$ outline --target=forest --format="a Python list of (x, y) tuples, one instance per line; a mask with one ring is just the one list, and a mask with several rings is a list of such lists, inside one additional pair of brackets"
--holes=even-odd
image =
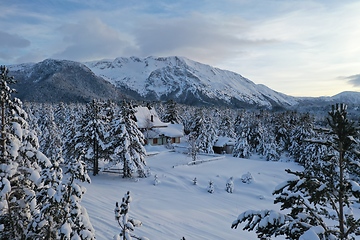
[[(142, 132), (136, 127), (135, 107), (139, 105), (155, 108), (163, 122), (182, 123), (184, 127), (184, 136), (190, 144), (189, 152), (195, 162), (199, 153), (213, 154), (215, 141), (220, 137), (227, 137), (234, 140), (232, 156), (239, 158), (249, 158), (253, 155), (259, 155), (267, 161), (279, 161), (282, 155), (302, 166), (304, 171), (286, 171), (296, 177), (274, 191), (275, 201), (282, 204), (282, 209), (289, 209), (289, 213), (278, 214), (268, 210), (255, 211), (251, 210), (244, 212), (233, 222), (232, 227), (236, 228), (240, 224), (246, 222), (244, 229), (256, 231), (260, 239), (267, 239), (277, 235), (284, 235), (292, 239), (298, 239), (306, 232), (314, 227), (321, 227), (315, 231), (319, 239), (351, 239), (360, 234), (360, 219), (350, 213), (354, 205), (359, 206), (360, 193), (359, 180), (360, 174), (359, 151), (359, 122), (347, 115), (346, 104), (339, 104), (329, 107), (329, 112), (316, 115), (291, 111), (244, 110), (213, 107), (202, 108), (176, 104), (174, 101), (149, 103), (124, 100), (120, 102), (94, 100), (87, 104), (67, 104), (23, 103), (18, 99), (12, 99), (14, 79), (8, 75), (6, 68), (1, 67), (1, 114), (0, 221), (0, 239), (95, 239), (95, 234), (85, 208), (81, 206), (81, 199), (84, 192), (80, 182), (91, 182), (88, 172), (95, 176), (117, 165), (121, 165), (122, 178), (147, 178), (146, 161), (145, 138)], [(122, 235), (123, 239), (130, 239), (131, 224), (124, 221)], [(122, 217), (130, 198), (129, 194), (123, 202), (124, 211), (119, 205), (118, 218)], [(330, 219), (333, 224), (329, 226), (323, 219)], [(175, 147), (170, 143), (168, 148)]]

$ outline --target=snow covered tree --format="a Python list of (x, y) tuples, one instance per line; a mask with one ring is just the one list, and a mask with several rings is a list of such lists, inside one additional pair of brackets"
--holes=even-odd
[(233, 151), (233, 155), (234, 157), (243, 158), (249, 158), (251, 155), (251, 147), (248, 142), (247, 137), (246, 135), (245, 137), (245, 133), (241, 133), (243, 134), (239, 136), (235, 144)]
[(108, 157), (106, 140), (107, 138), (106, 134), (108, 133), (106, 128), (108, 123), (107, 122), (106, 116), (104, 113), (103, 104), (97, 100), (93, 100), (92, 102), (87, 105), (86, 111), (82, 117), (80, 125), (80, 128), (68, 145), (67, 149), (68, 153), (68, 158), (72, 158), (74, 156), (79, 156), (83, 150), (85, 153), (85, 159), (87, 163), (92, 163), (93, 167), (93, 176), (97, 175), (99, 172), (99, 160)]
[(124, 196), (120, 205), (116, 201), (116, 205), (114, 210), (115, 214), (115, 218), (119, 225), (121, 229), (120, 233), (114, 236), (114, 240), (130, 240), (134, 239), (143, 240), (148, 240), (148, 238), (144, 237), (140, 237), (133, 234), (132, 233), (135, 229), (135, 227), (140, 227), (142, 224), (142, 222), (138, 220), (129, 217), (128, 215), (132, 199), (130, 195), (130, 191), (128, 191)]
[(38, 206), (38, 211), (35, 213), (30, 226), (31, 233), (26, 236), (32, 239), (59, 239), (59, 231), (65, 218), (68, 217), (64, 214), (63, 193), (61, 190), (63, 187), (62, 179), (63, 181), (63, 174), (62, 169), (59, 165), (63, 162), (61, 158), (59, 159), (53, 159), (51, 167), (44, 168), (41, 173), (41, 181), (43, 184), (39, 188), (37, 192), (37, 196)]
[(281, 213), (270, 210), (254, 211), (250, 210), (243, 213), (233, 222), (232, 228), (236, 228), (241, 222), (246, 222), (244, 229), (250, 231), (255, 230), (259, 238), (267, 238), (278, 235), (285, 235), (290, 239), (299, 239), (306, 236), (313, 235), (313, 239), (338, 239), (342, 240), (349, 239), (353, 239), (360, 234), (360, 218), (357, 218), (352, 212), (354, 205), (360, 201), (360, 186), (349, 173), (356, 169), (360, 169), (359, 158), (358, 141), (354, 140), (357, 133), (354, 123), (347, 118), (347, 114), (346, 105), (340, 104), (336, 104), (329, 113), (328, 122), (330, 128), (327, 132), (328, 136), (326, 140), (313, 140), (312, 142), (325, 145), (333, 149), (335, 153), (327, 155), (325, 159), (319, 159), (303, 171), (292, 171), (288, 169), (285, 171), (296, 177), (281, 184), (275, 189), (274, 193), (276, 196), (274, 203), (281, 203), (281, 210), (288, 210), (287, 213)]
[(79, 184), (79, 182), (85, 182), (89, 183), (91, 182), (90, 178), (87, 173), (85, 164), (82, 160), (83, 154), (77, 159), (66, 160), (65, 165), (64, 178), (62, 186), (60, 190), (59, 188), (61, 198), (56, 200), (62, 205), (61, 213), (63, 222), (59, 230), (60, 239), (69, 240), (81, 239), (82, 240), (88, 240), (95, 239), (95, 231), (92, 225), (88, 216), (87, 211), (85, 207), (81, 206), (82, 197), (86, 191), (84, 187)]
[(210, 179), (209, 184), (207, 191), (210, 193), (214, 193), (215, 188), (214, 190), (214, 184), (212, 180), (211, 181)]
[(199, 149), (199, 151), (204, 153), (213, 154), (214, 152), (213, 148), (214, 144), (217, 139), (217, 136), (216, 131), (213, 124), (211, 120), (209, 120), (205, 122), (204, 128), (203, 130), (196, 140), (197, 141), (197, 145)]
[(247, 139), (249, 144), (251, 147), (251, 152), (259, 152), (263, 146), (264, 140), (264, 129), (262, 124), (259, 119), (255, 119), (250, 125), (249, 123), (249, 131)]
[(219, 126), (218, 135), (219, 136), (234, 138), (236, 134), (235, 135), (235, 130), (233, 126), (234, 124), (232, 121), (230, 117), (230, 114), (227, 110), (224, 115), (223, 115)]
[(304, 156), (308, 157), (308, 154), (304, 154), (305, 149), (307, 148), (310, 143), (304, 140), (308, 139), (312, 139), (315, 135), (314, 126), (313, 127), (314, 122), (312, 117), (308, 114), (304, 114), (304, 115), (300, 117), (300, 120), (298, 124), (296, 124), (292, 130), (290, 136), (290, 144), (288, 150), (290, 156), (296, 160), (294, 161), (300, 162), (298, 163), (304, 164), (301, 159), (303, 155)]
[(239, 112), (236, 117), (234, 123), (234, 130), (236, 135), (240, 135), (244, 132), (245, 132), (248, 126), (247, 125), (247, 121), (245, 121), (245, 113), (243, 112)]
[(54, 116), (54, 112), (52, 106), (46, 106), (44, 110), (44, 114), (43, 115), (39, 120), (39, 125), (41, 133), (41, 137), (39, 137), (40, 143), (40, 150), (50, 159), (55, 159), (62, 158), (62, 153), (63, 147), (62, 136), (60, 130), (56, 124)]
[(16, 81), (12, 77), (8, 76), (8, 69), (4, 66), (0, 66), (0, 90), (1, 120), (0, 155), (0, 239), (25, 239), (29, 231), (28, 227), (36, 210), (36, 189), (41, 182), (39, 181), (41, 168), (51, 166), (50, 162), (39, 150), (38, 140), (34, 131), (30, 130), (27, 121), (27, 114), (22, 108), (22, 103), (17, 99), (12, 99), (11, 94), (15, 91), (9, 87)]
[(269, 136), (266, 140), (262, 148), (262, 155), (265, 156), (266, 160), (269, 161), (278, 161), (280, 158), (280, 154), (274, 138), (271, 136)]
[(193, 163), (195, 164), (196, 160), (197, 162), (199, 151), (198, 142), (196, 141), (196, 137), (190, 134), (188, 137), (188, 145), (189, 143), (188, 153), (191, 157)]
[(205, 115), (202, 109), (201, 109), (197, 111), (197, 115), (192, 128), (192, 132), (190, 133), (191, 137), (192, 138), (196, 139), (196, 147), (197, 145), (199, 151), (205, 153), (214, 153), (213, 148), (213, 146), (216, 140), (217, 136), (217, 134), (213, 124), (211, 120), (205, 116)]
[(230, 177), (227, 182), (226, 185), (226, 191), (229, 193), (233, 193), (234, 189), (234, 186), (233, 177)]
[(162, 119), (164, 123), (165, 122), (168, 122), (173, 124), (178, 123), (182, 122), (181, 121), (179, 116), (176, 102), (174, 100), (170, 100), (166, 102), (165, 109), (165, 113)]
[(145, 170), (146, 160), (145, 162), (146, 151), (144, 147), (144, 137), (141, 131), (137, 127), (135, 120), (135, 110), (130, 102), (123, 101), (120, 111), (121, 117), (121, 122), (119, 123), (119, 127), (116, 131), (119, 135), (117, 136), (119, 145), (116, 150), (115, 154), (117, 155), (119, 160), (123, 162), (123, 177), (125, 178), (132, 177), (133, 173), (137, 170), (139, 177), (146, 177)]
[(280, 114), (276, 115), (275, 127), (274, 131), (275, 135), (276, 143), (280, 152), (286, 151), (288, 149), (290, 142), (290, 137), (291, 127), (290, 129), (291, 124), (289, 123), (291, 123), (290, 118), (291, 120), (292, 115), (285, 113)]

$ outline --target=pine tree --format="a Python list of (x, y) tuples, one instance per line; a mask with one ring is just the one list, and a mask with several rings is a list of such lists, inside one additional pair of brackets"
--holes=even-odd
[(62, 198), (59, 200), (62, 207), (61, 211), (62, 211), (61, 215), (66, 217), (62, 217), (62, 224), (59, 230), (60, 239), (66, 240), (75, 239), (88, 240), (95, 239), (95, 231), (92, 225), (88, 216), (87, 211), (81, 204), (82, 197), (86, 190), (84, 187), (79, 184), (79, 182), (85, 182), (89, 183), (91, 182), (90, 178), (87, 173), (85, 164), (82, 160), (82, 155), (77, 159), (67, 160), (65, 163), (64, 179), (60, 191)]
[(239, 136), (235, 144), (233, 151), (233, 156), (239, 158), (249, 158), (251, 155), (251, 147), (248, 142), (247, 137), (244, 132), (243, 134)]
[(107, 145), (106, 141), (107, 139), (107, 120), (103, 110), (104, 110), (102, 103), (96, 100), (94, 100), (87, 105), (86, 111), (82, 117), (79, 131), (75, 133), (75, 135), (69, 144), (67, 148), (68, 158), (72, 158), (72, 156), (79, 156), (83, 150), (85, 153), (85, 159), (87, 163), (91, 163), (93, 166), (93, 174), (95, 177), (99, 172), (99, 160), (101, 159), (108, 158)]
[(146, 151), (144, 147), (144, 137), (140, 130), (137, 127), (135, 120), (135, 111), (131, 103), (124, 101), (122, 104), (120, 112), (121, 112), (121, 121), (119, 125), (119, 129), (117, 130), (118, 136), (119, 145), (116, 150), (116, 154), (120, 160), (123, 164), (123, 177), (125, 178), (132, 177), (133, 172), (137, 171), (140, 177), (146, 177), (145, 170), (146, 160), (145, 162)]
[(199, 148), (200, 152), (211, 154), (215, 153), (214, 152), (213, 148), (214, 144), (217, 139), (217, 135), (216, 130), (213, 123), (210, 119), (206, 119), (206, 117), (204, 123), (202, 126), (203, 127), (196, 141), (197, 141), (197, 145)]
[(165, 113), (162, 119), (164, 123), (165, 122), (175, 124), (175, 123), (177, 124), (181, 122), (180, 118), (178, 114), (178, 111), (176, 102), (174, 100), (170, 100), (166, 102), (165, 109)]
[(226, 191), (229, 193), (233, 193), (234, 189), (234, 186), (233, 177), (230, 177), (227, 182), (226, 185)]
[(214, 193), (215, 188), (214, 190), (214, 184), (212, 180), (211, 181), (210, 179), (209, 184), (207, 191), (210, 193)]
[(312, 141), (314, 143), (325, 145), (333, 149), (333, 154), (329, 154), (323, 159), (318, 159), (314, 164), (310, 165), (302, 171), (292, 171), (288, 169), (286, 171), (290, 174), (296, 177), (281, 184), (275, 189), (274, 193), (276, 196), (274, 203), (281, 203), (281, 210), (287, 209), (289, 213), (279, 213), (271, 210), (253, 211), (250, 210), (243, 213), (233, 222), (232, 227), (235, 228), (242, 222), (247, 222), (243, 230), (256, 230), (259, 238), (268, 238), (275, 235), (285, 235), (291, 239), (297, 239), (311, 232), (318, 235), (319, 239), (352, 239), (356, 236), (360, 235), (360, 219), (355, 217), (352, 213), (352, 208), (355, 203), (360, 201), (360, 186), (349, 172), (353, 173), (354, 169), (360, 169), (359, 158), (358, 143), (355, 139), (357, 131), (353, 123), (347, 117), (346, 105), (340, 104), (336, 104), (329, 113), (328, 122), (330, 128), (327, 132), (328, 136), (326, 140)]
[(139, 227), (143, 224), (142, 223), (141, 221), (135, 219), (129, 218), (129, 214), (130, 204), (132, 200), (131, 196), (130, 195), (130, 191), (128, 191), (124, 196), (120, 205), (116, 201), (116, 205), (114, 210), (115, 214), (115, 218), (119, 225), (121, 229), (120, 233), (114, 236), (114, 240), (130, 240), (134, 238), (134, 239), (143, 240), (148, 240), (148, 238), (144, 237), (140, 237), (133, 234), (132, 233), (135, 229), (135, 227)]
[(263, 145), (264, 139), (264, 129), (262, 124), (259, 119), (255, 119), (254, 122), (253, 122), (249, 124), (249, 131), (247, 136), (247, 140), (248, 142), (251, 147), (251, 152), (260, 152)]
[(218, 135), (219, 136), (234, 138), (236, 134), (235, 135), (235, 130), (233, 126), (234, 124), (231, 119), (229, 115), (230, 114), (229, 112), (225, 112), (222, 118), (219, 126)]
[(300, 117), (300, 119), (299, 123), (294, 126), (291, 132), (290, 137), (290, 144), (288, 150), (290, 156), (296, 160), (294, 161), (300, 162), (298, 163), (304, 164), (302, 157), (303, 156), (308, 156), (308, 154), (304, 154), (305, 149), (310, 145), (310, 144), (312, 144), (305, 140), (311, 139), (316, 136), (315, 135), (313, 121), (309, 114), (304, 114), (304, 115)]
[(41, 178), (42, 186), (38, 188), (37, 195), (37, 200), (40, 204), (38, 206), (38, 212), (36, 212), (30, 226), (32, 234), (29, 237), (33, 239), (58, 239), (59, 235), (58, 231), (61, 227), (64, 220), (67, 217), (64, 211), (63, 196), (63, 175), (62, 168), (59, 166), (64, 162), (61, 158), (52, 160), (52, 166), (43, 169), (41, 173)]
[(0, 160), (0, 239), (25, 239), (27, 235), (31, 235), (31, 229), (29, 229), (29, 224), (37, 210), (36, 208), (37, 204), (36, 197), (37, 188), (43, 183), (39, 181), (41, 169), (52, 166), (50, 162), (39, 150), (38, 140), (34, 131), (30, 130), (27, 121), (27, 114), (22, 108), (22, 104), (19, 99), (11, 99), (11, 94), (14, 92), (9, 85), (14, 83), (14, 79), (8, 76), (8, 71), (6, 67), (1, 66), (0, 85), (1, 96), (0, 100), (1, 108), (1, 135)]
[(41, 129), (40, 145), (40, 149), (47, 157), (51, 159), (55, 159), (62, 158), (62, 150), (63, 146), (62, 137), (60, 130), (56, 124), (54, 116), (54, 112), (52, 106), (48, 106), (44, 109), (44, 113), (39, 123), (40, 131)]
[(193, 125), (192, 130), (190, 134), (191, 135), (190, 139), (196, 139), (196, 146), (198, 150), (199, 151), (205, 153), (214, 153), (213, 148), (213, 146), (216, 140), (217, 136), (216, 131), (212, 122), (209, 118), (206, 117), (202, 109), (198, 110), (196, 115), (197, 115)]
[(266, 139), (266, 140), (262, 148), (262, 155), (265, 156), (266, 160), (269, 161), (278, 161), (280, 158), (280, 153), (277, 146), (274, 138), (270, 136)]

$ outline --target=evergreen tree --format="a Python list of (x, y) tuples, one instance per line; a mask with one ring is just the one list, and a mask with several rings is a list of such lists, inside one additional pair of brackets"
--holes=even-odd
[(42, 186), (38, 190), (37, 196), (37, 200), (40, 204), (38, 206), (38, 211), (34, 215), (34, 217), (30, 225), (31, 231), (32, 234), (27, 237), (34, 239), (59, 239), (59, 231), (65, 218), (68, 217), (64, 214), (63, 193), (63, 174), (62, 169), (59, 164), (63, 163), (61, 158), (52, 160), (52, 166), (43, 169), (41, 175), (41, 182), (43, 182)]
[(281, 203), (281, 210), (289, 209), (289, 213), (278, 213), (272, 210), (254, 211), (247, 211), (243, 213), (233, 222), (232, 227), (235, 228), (242, 222), (247, 222), (243, 230), (256, 230), (258, 237), (263, 239), (278, 235), (285, 235), (291, 239), (298, 239), (302, 236), (311, 232), (318, 235), (319, 239), (354, 239), (354, 237), (360, 235), (360, 219), (355, 217), (352, 213), (352, 208), (355, 203), (360, 201), (360, 186), (349, 173), (360, 168), (359, 159), (358, 143), (355, 139), (357, 132), (353, 122), (350, 121), (347, 117), (346, 105), (340, 104), (336, 104), (329, 113), (328, 122), (330, 128), (327, 132), (328, 136), (326, 140), (312, 141), (314, 143), (325, 145), (333, 149), (333, 154), (327, 155), (325, 159), (319, 159), (303, 171), (297, 171), (285, 170), (290, 174), (297, 178), (286, 181), (284, 184), (280, 184), (274, 192), (277, 196), (274, 203)]
[(146, 151), (144, 147), (144, 137), (140, 130), (137, 127), (135, 120), (135, 111), (131, 103), (123, 101), (120, 112), (121, 112), (121, 121), (117, 130), (118, 136), (118, 141), (119, 145), (116, 149), (116, 154), (123, 163), (123, 177), (132, 177), (133, 172), (137, 171), (140, 177), (146, 177), (145, 170), (146, 160), (145, 162)]
[(218, 132), (218, 136), (220, 136), (234, 138), (236, 134), (235, 135), (235, 130), (233, 126), (234, 124), (232, 121), (230, 117), (230, 113), (227, 111), (226, 111), (223, 116), (220, 123)]
[(313, 121), (309, 114), (304, 114), (304, 115), (300, 117), (300, 119), (299, 123), (294, 126), (291, 132), (290, 137), (290, 144), (288, 150), (289, 151), (289, 155), (293, 157), (296, 161), (302, 164), (304, 164), (302, 157), (303, 156), (308, 156), (308, 154), (304, 154), (305, 149), (311, 144), (307, 140), (314, 138), (315, 136)]
[(211, 181), (210, 179), (209, 184), (207, 191), (210, 193), (214, 193), (215, 189), (214, 190), (214, 185), (212, 179)]
[(247, 140), (248, 142), (251, 147), (251, 152), (260, 152), (264, 142), (264, 129), (259, 119), (254, 119), (254, 122), (253, 122), (249, 124), (249, 132), (247, 136)]
[(20, 100), (11, 98), (11, 94), (14, 92), (9, 85), (14, 83), (14, 79), (8, 76), (8, 71), (6, 67), (0, 66), (0, 85), (1, 125), (0, 168), (0, 239), (25, 239), (27, 235), (31, 235), (31, 231), (28, 224), (32, 221), (34, 215), (37, 210), (36, 192), (38, 187), (43, 183), (39, 181), (41, 169), (52, 166), (50, 162), (39, 150), (38, 140), (34, 131), (30, 130), (27, 121), (27, 115), (23, 109)]
[(93, 176), (97, 175), (99, 171), (99, 160), (101, 159), (108, 158), (107, 145), (106, 141), (107, 139), (107, 120), (103, 110), (104, 110), (103, 105), (100, 101), (93, 100), (87, 107), (85, 114), (82, 117), (79, 131), (75, 133), (75, 135), (71, 141), (68, 148), (68, 158), (71, 158), (73, 156), (79, 156), (83, 150), (85, 153), (85, 159), (87, 163), (92, 163), (93, 167)]
[(202, 109), (199, 109), (197, 112), (195, 121), (194, 121), (191, 133), (190, 132), (191, 137), (189, 138), (194, 139), (196, 139), (196, 146), (199, 151), (205, 153), (214, 153), (213, 148), (213, 146), (216, 140), (217, 136), (216, 131), (212, 122), (209, 118), (206, 117)]
[(116, 206), (114, 211), (115, 213), (115, 218), (119, 225), (121, 229), (121, 232), (117, 235), (114, 236), (114, 240), (130, 240), (134, 238), (134, 239), (143, 240), (148, 240), (148, 238), (144, 237), (140, 237), (133, 234), (132, 233), (135, 229), (135, 227), (139, 227), (143, 224), (142, 223), (141, 221), (135, 219), (129, 218), (129, 214), (130, 204), (132, 200), (131, 196), (130, 195), (130, 191), (128, 191), (124, 196), (120, 205), (116, 201)]
[(274, 138), (270, 136), (269, 136), (264, 144), (262, 151), (262, 155), (265, 156), (266, 160), (269, 161), (278, 161), (280, 158), (280, 154), (277, 148), (277, 146)]
[(193, 164), (197, 161), (199, 152), (199, 146), (197, 144), (199, 143), (196, 140), (195, 136), (194, 136), (190, 134), (188, 137), (188, 142), (189, 146), (188, 153), (191, 157)]
[(64, 179), (60, 191), (62, 198), (59, 200), (62, 207), (61, 211), (62, 220), (62, 224), (59, 230), (60, 239), (67, 240), (79, 239), (84, 240), (90, 240), (95, 239), (95, 231), (92, 225), (88, 216), (87, 211), (81, 204), (82, 197), (86, 190), (84, 187), (79, 184), (79, 182), (85, 182), (89, 183), (91, 182), (90, 178), (87, 173), (85, 163), (81, 160), (83, 156), (82, 155), (77, 159), (67, 160), (65, 163)]
[(233, 193), (234, 189), (234, 186), (233, 177), (230, 177), (227, 182), (226, 185), (226, 191), (229, 193)]
[(247, 138), (245, 135), (245, 133), (241, 133), (243, 134), (239, 136), (235, 144), (233, 151), (233, 156), (239, 158), (249, 158), (251, 155), (251, 147), (248, 142)]
[(294, 125), (295, 121), (292, 114), (287, 113), (283, 113), (281, 114), (276, 115), (276, 121), (274, 121), (275, 126), (274, 127), (274, 131), (275, 135), (276, 143), (280, 152), (287, 151), (290, 143), (290, 138), (291, 126)]
[(175, 124), (175, 123), (177, 124), (181, 122), (180, 118), (178, 114), (178, 111), (176, 102), (174, 100), (170, 100), (166, 102), (165, 109), (165, 113), (162, 119), (164, 123), (165, 122)]
[(40, 150), (50, 159), (55, 159), (62, 158), (62, 151), (63, 145), (61, 132), (56, 124), (54, 116), (54, 112), (52, 106), (48, 106), (43, 110), (45, 110), (43, 116), (40, 121), (39, 124), (41, 130), (40, 145)]
[(216, 130), (213, 123), (210, 119), (205, 118), (205, 121), (203, 122), (202, 129), (196, 141), (197, 141), (197, 145), (199, 149), (199, 151), (204, 153), (213, 154), (214, 152), (213, 148), (214, 144), (217, 139), (217, 135)]

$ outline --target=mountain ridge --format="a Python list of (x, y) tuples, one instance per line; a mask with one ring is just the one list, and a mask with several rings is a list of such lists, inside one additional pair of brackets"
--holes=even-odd
[(160, 101), (165, 101), (175, 97), (178, 102), (187, 104), (191, 101), (201, 104), (210, 105), (216, 103), (236, 107), (240, 107), (244, 105), (250, 105), (266, 108), (271, 108), (275, 105), (280, 106), (289, 106), (297, 104), (293, 97), (282, 94), (262, 86), (258, 87), (255, 83), (237, 73), (212, 67), (212, 66), (193, 61), (183, 57), (173, 56), (171, 57), (149, 57), (141, 59), (136, 57), (124, 58), (117, 58), (113, 60), (106, 60), (87, 62), (85, 63), (95, 74), (104, 78), (119, 88), (125, 87), (132, 90), (136, 90), (143, 98)]
[(25, 101), (50, 102), (87, 102), (94, 98), (118, 100), (128, 98), (144, 101), (166, 101), (171, 99), (183, 104), (203, 106), (224, 106), (236, 108), (294, 109), (304, 106), (319, 106), (339, 101), (346, 101), (356, 104), (360, 104), (360, 93), (347, 91), (331, 97), (293, 97), (273, 90), (262, 84), (257, 84), (237, 73), (217, 68), (182, 57), (175, 56), (167, 57), (155, 57), (151, 56), (146, 58), (130, 57), (122, 57), (81, 63), (76, 61), (48, 59), (38, 63), (26, 63), (9, 66), (10, 72), (18, 81), (15, 87), (19, 92), (17, 97)]

